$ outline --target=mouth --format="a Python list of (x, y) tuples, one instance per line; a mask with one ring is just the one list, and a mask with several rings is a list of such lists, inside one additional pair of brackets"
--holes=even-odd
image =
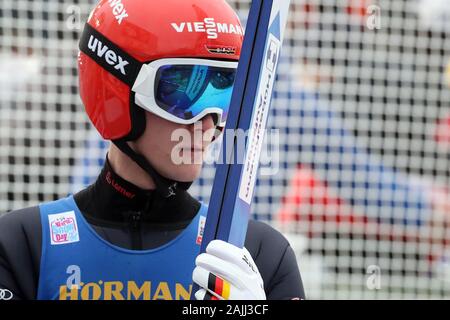
[(186, 151), (195, 152), (204, 152), (204, 148), (200, 146), (185, 146), (187, 147), (182, 147), (181, 149)]

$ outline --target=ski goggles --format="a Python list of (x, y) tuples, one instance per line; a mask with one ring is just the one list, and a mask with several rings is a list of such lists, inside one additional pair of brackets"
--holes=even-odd
[(135, 103), (144, 109), (170, 121), (181, 124), (193, 124), (208, 114), (217, 114), (217, 125), (224, 126), (227, 119), (238, 62), (220, 61), (205, 59), (181, 58), (167, 58), (153, 61), (142, 66), (131, 89), (135, 94)]

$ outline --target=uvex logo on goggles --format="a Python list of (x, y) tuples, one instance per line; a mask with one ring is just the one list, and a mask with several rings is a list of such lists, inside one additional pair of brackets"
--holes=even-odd
[(110, 49), (99, 40), (95, 36), (91, 35), (88, 42), (88, 48), (95, 53), (99, 58), (103, 58), (108, 64), (114, 66), (114, 69), (119, 70), (124, 75), (126, 75), (125, 66), (129, 64), (129, 62), (123, 59), (120, 55), (116, 54), (113, 50)]

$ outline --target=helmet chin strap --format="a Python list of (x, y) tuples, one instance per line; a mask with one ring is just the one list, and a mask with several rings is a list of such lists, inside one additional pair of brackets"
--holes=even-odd
[(156, 186), (156, 190), (162, 197), (167, 198), (174, 196), (177, 192), (177, 189), (187, 190), (191, 186), (192, 182), (181, 182), (169, 179), (164, 177), (155, 170), (145, 157), (135, 152), (129, 145), (125, 139), (112, 140), (112, 142), (124, 153), (128, 156), (146, 172), (153, 180)]

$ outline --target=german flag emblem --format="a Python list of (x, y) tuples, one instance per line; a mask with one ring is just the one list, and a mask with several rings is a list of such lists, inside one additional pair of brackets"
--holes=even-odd
[(220, 300), (220, 299), (208, 292), (206, 292), (204, 297), (203, 300)]
[(217, 276), (211, 273), (210, 272), (208, 279), (208, 289), (214, 292), (222, 297), (227, 300), (229, 299), (230, 293), (230, 283)]

